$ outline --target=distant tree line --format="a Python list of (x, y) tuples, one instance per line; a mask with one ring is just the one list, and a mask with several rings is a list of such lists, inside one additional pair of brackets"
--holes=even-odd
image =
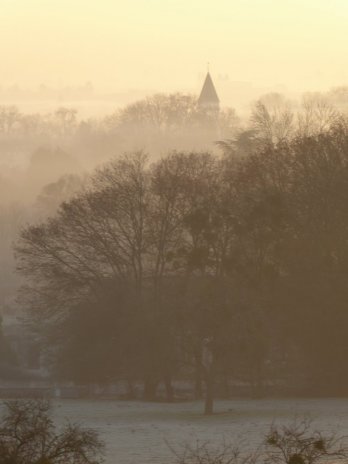
[[(22, 112), (15, 105), (0, 105), (0, 155), (13, 166), (20, 159), (37, 165), (36, 152), (47, 152), (47, 161), (57, 148), (55, 165), (59, 164), (59, 153), (63, 155), (62, 164), (67, 155), (72, 158), (68, 164), (70, 173), (72, 169), (88, 168), (125, 151), (134, 151), (142, 147), (157, 157), (164, 152), (174, 148), (178, 150), (213, 149), (213, 143), (218, 140), (233, 140), (241, 138), (242, 144), (254, 137), (276, 143), (282, 140), (288, 140), (298, 134), (309, 135), (327, 130), (340, 114), (347, 112), (347, 88), (338, 88), (326, 93), (310, 93), (304, 94), (301, 101), (290, 101), (281, 94), (275, 93), (265, 94), (252, 104), (250, 114), (239, 117), (233, 108), (223, 108), (217, 117), (208, 114), (198, 106), (196, 95), (178, 93), (168, 94), (155, 94), (116, 110), (111, 114), (101, 117), (81, 118), (75, 108), (64, 105), (49, 113), (33, 113), (29, 114)], [(58, 176), (68, 172), (63, 166), (59, 166)], [(80, 166), (70, 166), (74, 162)]]
[(222, 109), (216, 121), (197, 106), (197, 98), (190, 94), (173, 93), (175, 94), (156, 94), (123, 107), (104, 117), (81, 118), (75, 108), (66, 106), (58, 107), (54, 112), (25, 114), (13, 105), (0, 105), (0, 153), (6, 157), (17, 157), (28, 160), (38, 150), (42, 151), (58, 147), (61, 151), (65, 151), (75, 159), (81, 161), (84, 167), (94, 166), (99, 163), (122, 151), (138, 149), (145, 146), (157, 155), (163, 151), (173, 147), (180, 149), (202, 148), (214, 142), (219, 136), (225, 138), (231, 137), (239, 125), (239, 120), (234, 109), (230, 108)]

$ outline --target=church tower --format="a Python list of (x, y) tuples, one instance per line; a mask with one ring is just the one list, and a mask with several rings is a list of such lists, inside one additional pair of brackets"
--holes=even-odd
[(220, 101), (219, 99), (209, 71), (208, 70), (198, 101), (198, 105), (201, 109), (206, 111), (218, 113), (220, 108)]

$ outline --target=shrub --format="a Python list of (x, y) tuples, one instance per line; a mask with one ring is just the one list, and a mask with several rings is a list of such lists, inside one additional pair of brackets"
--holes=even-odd
[(50, 415), (50, 405), (48, 401), (40, 400), (16, 400), (4, 402), (5, 411), (0, 426), (0, 464), (96, 464), (101, 463), (101, 456), (103, 449), (103, 444), (94, 430), (82, 428), (78, 425), (68, 423), (58, 431)]

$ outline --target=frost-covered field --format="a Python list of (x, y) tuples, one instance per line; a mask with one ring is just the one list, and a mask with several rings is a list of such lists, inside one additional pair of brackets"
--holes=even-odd
[(281, 423), (288, 423), (296, 417), (309, 416), (313, 419), (313, 425), (323, 430), (333, 430), (343, 434), (348, 434), (348, 399), (305, 399), (283, 400), (244, 400), (220, 401), (216, 403), (217, 414), (211, 417), (202, 416), (202, 404), (197, 402), (166, 404), (131, 402), (65, 400), (54, 402), (54, 412), (59, 422), (66, 419), (97, 429), (107, 446), (106, 464), (167, 464), (173, 462), (172, 455), (166, 442), (177, 448), (184, 443), (209, 440), (218, 442), (225, 438), (234, 441), (242, 440), (248, 444), (258, 444), (263, 434), (272, 422)]

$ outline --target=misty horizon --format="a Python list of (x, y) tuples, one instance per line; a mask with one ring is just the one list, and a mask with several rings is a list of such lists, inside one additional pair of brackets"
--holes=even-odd
[(296, 93), (311, 89), (319, 91), (345, 84), (348, 77), (348, 66), (342, 57), (345, 49), (348, 6), (344, 1), (338, 0), (328, 3), (323, 0), (302, 2), (295, 0), (282, 2), (247, 0), (230, 2), (222, 0), (216, 2), (192, 0), (188, 3), (180, 1), (134, 0), (126, 4), (105, 0), (97, 3), (78, 0), (71, 4), (66, 0), (47, 3), (36, 0), (2, 0), (3, 21), (7, 26), (1, 29), (0, 38), (5, 47), (2, 52), (2, 85), (17, 85), (34, 88), (44, 83), (53, 87), (76, 86), (80, 83), (90, 81), (104, 93), (142, 88), (168, 92), (184, 89), (194, 89), (204, 73), (208, 61), (215, 77), (228, 75), (231, 81), (252, 83), (255, 87), (270, 88), (281, 85)]

